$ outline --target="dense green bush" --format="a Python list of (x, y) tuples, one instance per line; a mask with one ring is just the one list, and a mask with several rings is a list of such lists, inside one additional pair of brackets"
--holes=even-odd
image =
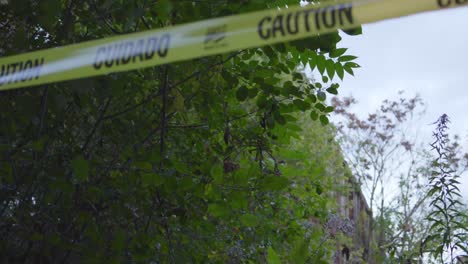
[[(204, 263), (275, 262), (279, 259), (290, 263), (328, 262), (337, 246), (336, 241), (326, 236), (322, 225), (334, 206), (333, 186), (347, 174), (332, 129), (310, 119), (326, 124), (333, 108), (326, 105), (326, 95), (337, 93), (338, 84), (332, 82), (359, 65), (348, 61), (355, 58), (336, 48), (339, 32), (328, 35), (289, 43), (134, 71), (4, 92), (0, 93), (0, 151), (1, 157), (0, 213), (1, 261), (8, 263), (113, 263), (126, 262), (157, 263)], [(0, 44), (0, 56), (47, 48), (114, 35), (243, 12), (292, 4), (297, 1), (217, 1), (100, 1), (16, 0), (0, 6), (0, 38), (9, 40)], [(321, 82), (312, 82), (297, 69), (308, 62), (322, 74)]]

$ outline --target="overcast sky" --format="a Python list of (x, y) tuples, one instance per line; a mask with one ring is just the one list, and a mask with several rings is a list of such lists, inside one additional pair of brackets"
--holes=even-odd
[[(360, 103), (353, 109), (362, 116), (377, 108), (383, 99), (396, 97), (397, 91), (403, 90), (408, 97), (418, 93), (426, 103), (427, 113), (419, 125), (421, 129), (421, 138), (431, 139), (431, 132), (435, 126), (431, 125), (441, 114), (446, 113), (451, 119), (449, 133), (462, 135), (462, 144), (468, 152), (468, 7), (427, 13), (385, 21), (363, 26), (363, 35), (351, 37), (344, 36), (339, 46), (349, 48), (349, 53), (359, 57), (357, 61), (363, 68), (355, 70), (355, 76), (346, 78), (340, 89), (340, 96), (353, 95)], [(461, 191), (468, 202), (468, 173), (464, 173)]]

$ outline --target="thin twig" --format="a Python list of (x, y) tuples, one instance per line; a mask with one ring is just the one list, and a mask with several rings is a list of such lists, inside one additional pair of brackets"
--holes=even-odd
[(100, 124), (102, 123), (104, 115), (108, 108), (112, 99), (112, 97), (109, 97), (104, 106), (100, 114), (89, 135), (88, 135), (82, 148), (82, 151), (85, 151), (87, 147), (95, 133)]
[(164, 156), (165, 148), (166, 125), (167, 121), (166, 110), (167, 112), (167, 98), (169, 90), (168, 83), (168, 67), (170, 67), (166, 65), (164, 70), (162, 83), (163, 81), (162, 90), (162, 105), (161, 110), (160, 131), (160, 150), (161, 164), (160, 164), (162, 167), (162, 161)]
[(41, 136), (47, 110), (48, 89), (48, 87), (46, 86), (43, 91), (43, 94), (41, 100), (41, 107), (40, 118), (39, 127), (37, 135), (37, 139), (39, 139)]

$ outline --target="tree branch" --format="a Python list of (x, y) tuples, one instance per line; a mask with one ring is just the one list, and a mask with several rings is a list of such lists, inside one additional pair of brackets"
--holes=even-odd
[[(200, 75), (205, 73), (215, 67), (225, 63), (243, 52), (244, 51), (239, 51), (229, 56), (224, 60), (218, 62), (211, 65), (205, 69), (201, 71), (197, 71), (188, 76), (182, 80), (173, 84), (169, 86), (170, 89), (174, 88)], [(159, 90), (155, 92), (154, 92), (147, 97), (142, 101), (141, 102), (127, 108), (123, 110), (105, 117), (104, 118), (105, 120), (109, 119), (113, 119), (136, 109), (152, 101), (152, 100), (160, 95), (160, 90)]]

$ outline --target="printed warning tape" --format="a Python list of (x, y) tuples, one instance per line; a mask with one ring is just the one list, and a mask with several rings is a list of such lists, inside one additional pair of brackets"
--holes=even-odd
[(30, 86), (124, 71), (180, 61), (242, 49), (256, 47), (323, 34), (339, 29), (349, 29), (364, 24), (421, 12), (459, 7), (468, 5), (468, 0), (358, 0), (339, 3), (301, 6), (267, 10), (207, 20), (183, 25), (107, 38), (7, 57), (0, 59), (0, 90), (4, 90)]

